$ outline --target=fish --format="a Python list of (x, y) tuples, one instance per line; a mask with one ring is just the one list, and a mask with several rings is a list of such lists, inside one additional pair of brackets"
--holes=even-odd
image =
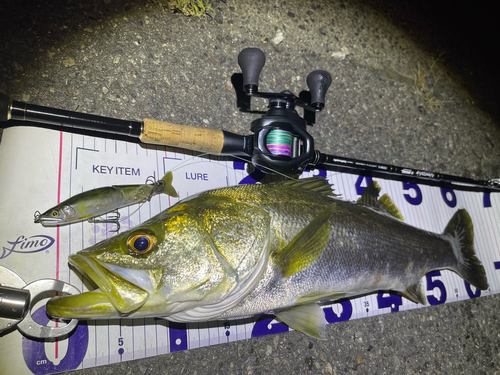
[[(161, 179), (150, 184), (132, 185), (116, 185), (98, 188), (75, 195), (42, 213), (36, 212), (34, 222), (42, 224), (45, 227), (51, 227), (65, 225), (87, 220), (97, 222), (98, 217), (117, 210), (123, 207), (135, 204), (143, 203), (150, 200), (153, 196), (164, 193), (173, 197), (179, 197), (172, 185), (173, 176), (170, 170)], [(114, 222), (118, 224), (119, 213), (117, 213), (116, 218), (112, 220), (102, 220), (102, 222)]]
[(334, 197), (331, 186), (322, 178), (308, 178), (271, 184), (240, 185), (207, 191), (180, 201), (137, 227), (69, 256), (69, 263), (96, 285), (97, 289), (77, 295), (52, 297), (46, 304), (46, 311), (51, 317), (67, 319), (94, 319), (156, 317), (175, 322), (193, 322), (234, 319), (273, 314), (278, 321), (318, 339), (325, 339), (325, 315), (318, 303), (363, 295), (380, 291), (396, 291), (415, 303), (427, 304), (420, 280), (431, 270), (451, 269), (478, 289), (488, 289), (486, 273), (474, 250), (473, 222), (465, 209), (457, 210), (441, 234), (420, 229), (403, 222), (401, 214), (387, 194), (379, 198), (381, 188), (376, 181), (369, 183), (356, 203)]

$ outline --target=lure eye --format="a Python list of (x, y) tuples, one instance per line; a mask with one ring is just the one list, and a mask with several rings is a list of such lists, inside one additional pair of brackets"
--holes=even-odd
[(59, 216), (59, 212), (57, 211), (52, 211), (51, 215), (53, 216), (51, 217), (58, 217)]
[(142, 232), (137, 233), (133, 234), (127, 239), (127, 247), (135, 254), (140, 254), (140, 255), (148, 253), (156, 244), (157, 240), (155, 236), (151, 234)]

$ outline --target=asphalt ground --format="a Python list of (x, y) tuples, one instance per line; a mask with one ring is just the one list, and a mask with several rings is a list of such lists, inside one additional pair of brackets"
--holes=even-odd
[[(165, 1), (115, 0), (77, 2), (56, 0), (45, 3), (8, 0), (3, 3), (0, 18), (0, 92), (7, 93), (13, 100), (124, 119), (152, 118), (187, 125), (217, 128), (248, 135), (250, 122), (260, 115), (239, 110), (233, 82), (240, 70), (237, 61), (238, 52), (247, 47), (259, 47), (268, 59), (259, 80), (261, 91), (289, 90), (297, 94), (306, 88), (305, 79), (312, 69), (329, 70), (333, 78), (324, 111), (317, 115), (317, 123), (309, 129), (316, 142), (316, 148), (325, 153), (479, 179), (500, 178), (500, 137), (498, 105), (498, 78), (496, 52), (499, 34), (492, 5), (467, 3), (390, 1), (381, 4), (375, 1), (213, 1), (211, 16), (195, 18), (172, 12)], [(332, 374), (454, 373), (499, 374), (500, 324), (498, 320), (500, 297), (492, 296), (468, 301), (328, 325), (326, 341), (313, 340), (298, 331), (73, 372), (77, 374), (235, 374), (285, 373)], [(253, 111), (266, 110), (265, 100), (252, 100)]]

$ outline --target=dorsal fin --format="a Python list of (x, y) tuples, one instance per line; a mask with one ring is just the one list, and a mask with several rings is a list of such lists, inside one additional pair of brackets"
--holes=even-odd
[(306, 190), (313, 191), (326, 195), (331, 196), (339, 196), (336, 194), (334, 194), (333, 185), (329, 184), (327, 179), (323, 177), (311, 177), (307, 178), (301, 179), (296, 179), (286, 180), (275, 182), (272, 184), (287, 186)]
[(381, 198), (380, 196), (379, 202), (384, 206), (388, 213), (402, 221), (404, 221), (404, 219), (398, 208), (396, 206), (391, 199), (388, 194), (384, 194)]
[(376, 181), (372, 181), (367, 185), (357, 203), (368, 206), (378, 211), (384, 212), (400, 220), (405, 221), (399, 210), (388, 195), (384, 194), (380, 199), (378, 197), (381, 189), (379, 185)]

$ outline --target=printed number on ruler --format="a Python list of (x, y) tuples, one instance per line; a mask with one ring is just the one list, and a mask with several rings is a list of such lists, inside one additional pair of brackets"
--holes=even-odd
[(336, 323), (344, 321), (348, 321), (352, 316), (353, 308), (352, 304), (350, 300), (346, 300), (341, 302), (334, 304), (332, 306), (324, 308), (325, 317), (328, 323)]
[(403, 190), (406, 191), (410, 191), (412, 190), (414, 192), (415, 196), (413, 196), (413, 194), (409, 192), (404, 194), (404, 198), (405, 198), (407, 202), (413, 205), (419, 205), (422, 203), (423, 199), (422, 193), (418, 185), (414, 183), (411, 183), (403, 182)]
[(258, 318), (252, 330), (251, 336), (252, 338), (257, 337), (278, 333), (288, 332), (289, 330), (288, 326), (279, 322), (272, 323), (275, 317), (267, 315), (263, 315)]
[(444, 201), (448, 206), (452, 208), (456, 207), (457, 203), (457, 198), (453, 190), (452, 189), (442, 188), (441, 189), (441, 194)]
[(169, 322), (169, 334), (170, 352), (174, 352), (179, 351), (186, 350), (188, 349), (187, 342), (187, 324), (183, 323), (179, 323)]
[(368, 311), (369, 313), (370, 307), (369, 301), (365, 300), (364, 302), (363, 300), (363, 306), (368, 314)]
[(403, 305), (402, 297), (399, 295), (392, 293), (378, 293), (377, 296), (378, 309), (386, 308), (390, 307), (391, 308), (391, 312), (395, 312), (399, 311), (399, 306)]
[(123, 337), (119, 337), (118, 340), (118, 345), (120, 348), (118, 349), (118, 353), (121, 357), (124, 353), (124, 347), (123, 349), (124, 342)]
[(447, 298), (447, 294), (445, 286), (440, 279), (438, 279), (442, 277), (440, 271), (433, 271), (426, 274), (427, 287), (427, 291), (433, 293), (427, 295), (428, 302), (432, 305), (437, 305), (445, 303)]
[[(464, 279), (465, 288), (470, 299), (476, 298), (481, 296), (481, 290), (474, 287), (470, 285), (470, 283), (465, 280)], [(474, 289), (474, 290), (472, 289), (473, 287)]]
[[(368, 185), (373, 181), (372, 177), (364, 176), (360, 175), (357, 179), (355, 185), (357, 195), (359, 195), (361, 196), (363, 192), (367, 185)], [(366, 179), (366, 186), (362, 186), (363, 180)]]
[[(24, 359), (27, 366), (35, 375), (41, 375), (51, 373), (67, 371), (76, 369), (82, 362), (86, 354), (89, 340), (88, 326), (84, 321), (79, 323), (76, 330), (67, 339), (54, 343), (46, 343), (42, 341), (35, 341), (25, 337), (22, 338), (22, 350)], [(50, 321), (45, 311), (45, 306), (42, 306), (32, 314), (34, 320), (43, 325), (47, 325)], [(67, 346), (65, 353), (62, 351), (64, 342)]]

